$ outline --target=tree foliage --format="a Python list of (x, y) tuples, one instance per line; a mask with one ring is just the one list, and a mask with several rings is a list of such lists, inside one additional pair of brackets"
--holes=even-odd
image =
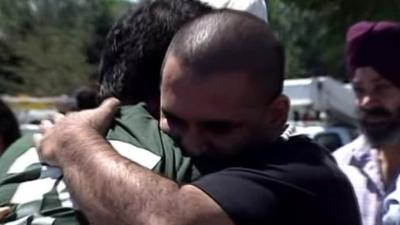
[(17, 94), (21, 93), (39, 96), (48, 95), (57, 95), (69, 92), (75, 88), (89, 83), (91, 77), (95, 73), (101, 50), (106, 34), (114, 19), (120, 12), (128, 3), (115, 0), (55, 0), (1, 0), (0, 5), (0, 93)]
[[(134, 4), (121, 0), (0, 0), (0, 93), (15, 94), (27, 94), (39, 96), (46, 95), (57, 95), (69, 92), (79, 86), (88, 84), (94, 76), (106, 34), (114, 19)], [(267, 0), (271, 24), (285, 44), (287, 56), (287, 69), (288, 77), (307, 77), (321, 75), (328, 75), (345, 80), (344, 49), (344, 38), (347, 28), (352, 24), (361, 20), (400, 20), (400, 0), (375, 1), (369, 0)]]
[(363, 20), (375, 21), (384, 20), (400, 21), (400, 1), (396, 0), (374, 1), (376, 0), (285, 0), (268, 0), (267, 2), (269, 9), (271, 23), (276, 29), (283, 40), (287, 48), (288, 68), (288, 73), (289, 77), (301, 77), (321, 75), (329, 75), (343, 80), (346, 79), (346, 73), (344, 61), (344, 53), (345, 35), (347, 28), (356, 22)]

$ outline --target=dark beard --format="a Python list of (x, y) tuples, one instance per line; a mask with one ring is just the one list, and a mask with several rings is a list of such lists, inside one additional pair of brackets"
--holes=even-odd
[[(364, 109), (360, 111), (360, 123), (362, 132), (365, 134), (370, 143), (374, 147), (381, 147), (385, 145), (391, 145), (400, 143), (400, 118), (399, 113), (392, 113), (385, 109), (380, 107), (376, 107), (368, 110)], [(370, 122), (365, 118), (369, 116), (378, 116), (387, 118), (386, 120), (379, 122)]]

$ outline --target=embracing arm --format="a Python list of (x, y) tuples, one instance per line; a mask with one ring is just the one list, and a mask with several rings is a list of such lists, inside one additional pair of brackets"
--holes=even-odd
[(233, 224), (226, 213), (206, 194), (194, 186), (190, 185), (180, 186), (176, 183), (160, 176), (124, 158), (115, 152), (112, 148), (97, 131), (96, 123), (102, 123), (103, 119), (98, 120), (93, 118), (109, 117), (113, 113), (104, 107), (116, 107), (110, 103), (106, 103), (99, 108), (91, 111), (82, 112), (91, 115), (89, 116), (81, 113), (75, 114), (61, 120), (52, 127), (48, 126), (43, 139), (39, 146), (41, 156), (50, 163), (60, 166), (64, 174), (65, 179), (71, 192), (78, 201), (79, 205), (93, 224), (133, 224), (137, 225), (146, 224)]

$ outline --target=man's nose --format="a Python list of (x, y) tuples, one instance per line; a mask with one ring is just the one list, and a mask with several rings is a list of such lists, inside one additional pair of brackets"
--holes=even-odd
[(198, 156), (202, 154), (206, 151), (206, 147), (205, 142), (200, 131), (195, 128), (191, 128), (181, 136), (181, 143), (185, 150), (193, 156)]

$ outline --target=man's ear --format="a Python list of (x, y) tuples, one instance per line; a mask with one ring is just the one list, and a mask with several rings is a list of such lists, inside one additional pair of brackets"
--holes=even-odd
[(281, 94), (270, 103), (269, 108), (269, 123), (277, 127), (280, 127), (286, 124), (290, 107), (290, 102), (289, 98), (285, 95)]

